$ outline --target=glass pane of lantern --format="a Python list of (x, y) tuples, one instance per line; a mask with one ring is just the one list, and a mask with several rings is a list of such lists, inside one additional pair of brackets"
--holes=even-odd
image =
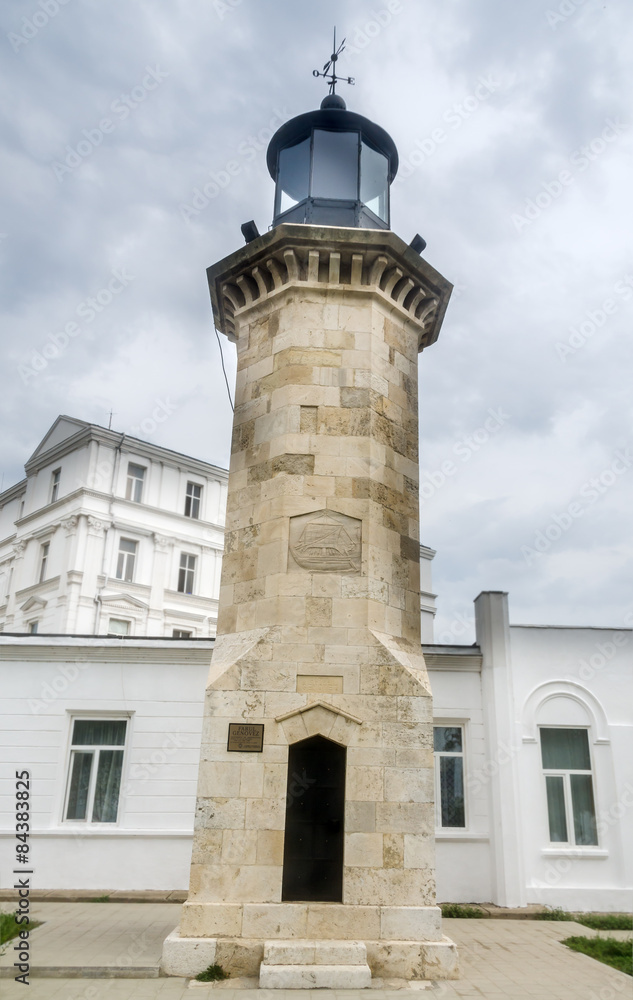
[(355, 132), (332, 132), (314, 129), (312, 188), (311, 193), (313, 197), (339, 199), (358, 200), (358, 152), (359, 134)]
[(361, 172), (360, 199), (376, 216), (388, 223), (388, 160), (384, 155), (362, 142), (361, 147)]
[(309, 138), (295, 145), (281, 150), (279, 156), (278, 182), (277, 186), (278, 190), (279, 203), (276, 214), (282, 213), (308, 197), (309, 186), (310, 152), (310, 140)]

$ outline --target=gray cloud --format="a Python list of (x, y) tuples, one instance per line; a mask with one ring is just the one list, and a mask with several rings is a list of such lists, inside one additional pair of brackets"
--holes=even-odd
[[(425, 257), (457, 286), (439, 342), (420, 358), (421, 463), (428, 473), (453, 459), (457, 472), (422, 507), (423, 539), (439, 551), (433, 569), (442, 622), (449, 622), (483, 588), (509, 588), (515, 621), (618, 624), (630, 603), (630, 550), (625, 544), (633, 471), (622, 476), (553, 546), (528, 565), (520, 549), (631, 441), (630, 394), (633, 253), (625, 220), (632, 214), (628, 169), (633, 125), (623, 96), (630, 90), (631, 17), (623, 7), (587, 0), (558, 23), (558, 4), (402, 0), (402, 4), (345, 2), (155, 0), (130, 4), (69, 0), (25, 41), (41, 5), (5, 6), (1, 15), (4, 71), (1, 160), (2, 358), (0, 405), (5, 486), (21, 478), (24, 462), (60, 411), (103, 424), (111, 408), (119, 431), (147, 426), (157, 400), (170, 400), (174, 410), (149, 436), (155, 442), (227, 466), (231, 419), (206, 289), (205, 268), (241, 245), (240, 223), (254, 217), (262, 231), (271, 221), (273, 187), (263, 157), (271, 123), (317, 106), (324, 88), (310, 73), (328, 58), (332, 23), (349, 39), (344, 69), (358, 80), (345, 94), (349, 106), (381, 123), (396, 139), (403, 166), (393, 190), (393, 229), (408, 240), (419, 230), (428, 241)], [(20, 374), (120, 269), (133, 277), (33, 379)], [(453, 449), (481, 426), (490, 406), (510, 414), (500, 432), (465, 461)], [(240, 168), (194, 215), (182, 212), (200, 190), (222, 178), (229, 160)], [(609, 141), (599, 140), (609, 120), (625, 124)], [(223, 341), (230, 380), (235, 376), (234, 347)], [(560, 357), (571, 337), (579, 346)], [(616, 303), (600, 322), (606, 300)]]

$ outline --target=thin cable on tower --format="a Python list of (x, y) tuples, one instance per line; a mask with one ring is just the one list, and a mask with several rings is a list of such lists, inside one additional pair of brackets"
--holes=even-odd
[(223, 351), (221, 342), (219, 334), (217, 330), (214, 325), (215, 332), (218, 342), (220, 353), (222, 368), (224, 375), (225, 382), (230, 405), (233, 412), (234, 412), (234, 407), (230, 391), (229, 384), (224, 362)]

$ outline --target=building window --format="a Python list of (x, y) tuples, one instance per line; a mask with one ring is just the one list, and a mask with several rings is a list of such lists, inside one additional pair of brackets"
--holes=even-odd
[(130, 635), (130, 622), (127, 620), (123, 620), (115, 618), (109, 618), (107, 636), (114, 637)]
[(65, 819), (97, 823), (115, 823), (117, 819), (127, 721), (116, 719), (75, 719), (73, 725), (67, 796), (65, 808)]
[(465, 828), (464, 769), (463, 730), (462, 726), (434, 726), (434, 733), (436, 804), (436, 826), (443, 828)]
[(187, 553), (181, 553), (178, 581), (178, 591), (185, 594), (193, 594), (195, 568), (196, 562), (196, 557)]
[(190, 517), (195, 519), (199, 519), (200, 515), (201, 496), (202, 492), (202, 486), (188, 481), (186, 491), (185, 508), (184, 512), (186, 517)]
[(43, 582), (46, 578), (48, 558), (51, 543), (47, 542), (41, 545), (40, 556), (40, 563), (39, 582)]
[(190, 631), (179, 629), (173, 629), (172, 634), (172, 638), (183, 639), (187, 639), (192, 638), (193, 633)]
[(140, 503), (142, 499), (143, 487), (146, 469), (133, 463), (128, 463), (126, 490), (126, 499)]
[(54, 503), (58, 498), (61, 472), (61, 468), (52, 471), (51, 480), (50, 503)]
[(137, 542), (124, 538), (120, 538), (116, 575), (117, 579), (129, 582), (133, 581), (135, 562), (137, 547)]
[(560, 728), (540, 728), (542, 763), (545, 779), (550, 841), (552, 843), (586, 846), (598, 844), (588, 733), (586, 729)]
[(39, 623), (38, 620), (36, 620), (29, 623), (29, 634), (33, 634), (33, 635), (38, 633), (38, 627)]

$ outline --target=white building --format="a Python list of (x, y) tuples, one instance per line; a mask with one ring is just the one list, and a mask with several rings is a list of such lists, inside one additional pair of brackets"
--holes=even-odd
[(481, 593), (475, 602), (477, 643), (473, 646), (423, 646), (433, 693), (436, 760), (436, 837), (438, 900), (493, 902), (504, 907), (537, 903), (573, 910), (633, 910), (633, 857), (627, 848), (633, 841), (633, 629), (633, 614), (621, 629), (509, 625), (507, 593)]
[[(222, 469), (69, 417), (60, 417), (26, 465), (27, 479), (0, 495), (0, 622), (0, 687), (2, 691), (0, 841), (3, 857), (14, 844), (14, 770), (29, 769), (31, 776), (35, 889), (186, 889), (189, 874), (204, 696), (215, 630), (227, 476)], [(422, 639), (434, 700), (436, 771), (436, 844), (439, 900), (519, 906), (534, 902), (580, 910), (633, 910), (633, 859), (625, 847), (633, 841), (633, 615), (618, 629), (510, 626), (506, 594), (485, 592), (475, 600), (476, 642), (473, 646), (433, 644), (432, 550), (422, 546)]]
[(0, 631), (57, 634), (207, 637), (215, 634), (226, 499), (227, 471), (192, 458), (71, 417), (59, 416), (25, 466), (26, 478), (0, 495)]
[[(474, 646), (423, 645), (433, 692), (436, 750), (436, 836), (438, 900), (493, 903), (517, 907), (533, 902), (579, 910), (633, 910), (633, 859), (626, 846), (633, 842), (632, 630), (509, 626), (506, 594), (484, 593), (476, 600), (477, 642)], [(33, 857), (37, 863), (36, 888), (117, 889), (186, 889), (189, 874), (204, 693), (214, 640), (129, 639), (0, 635), (0, 678), (6, 715), (2, 721), (3, 801), (0, 840), (4, 854), (14, 838), (13, 771), (26, 768), (32, 775)]]

